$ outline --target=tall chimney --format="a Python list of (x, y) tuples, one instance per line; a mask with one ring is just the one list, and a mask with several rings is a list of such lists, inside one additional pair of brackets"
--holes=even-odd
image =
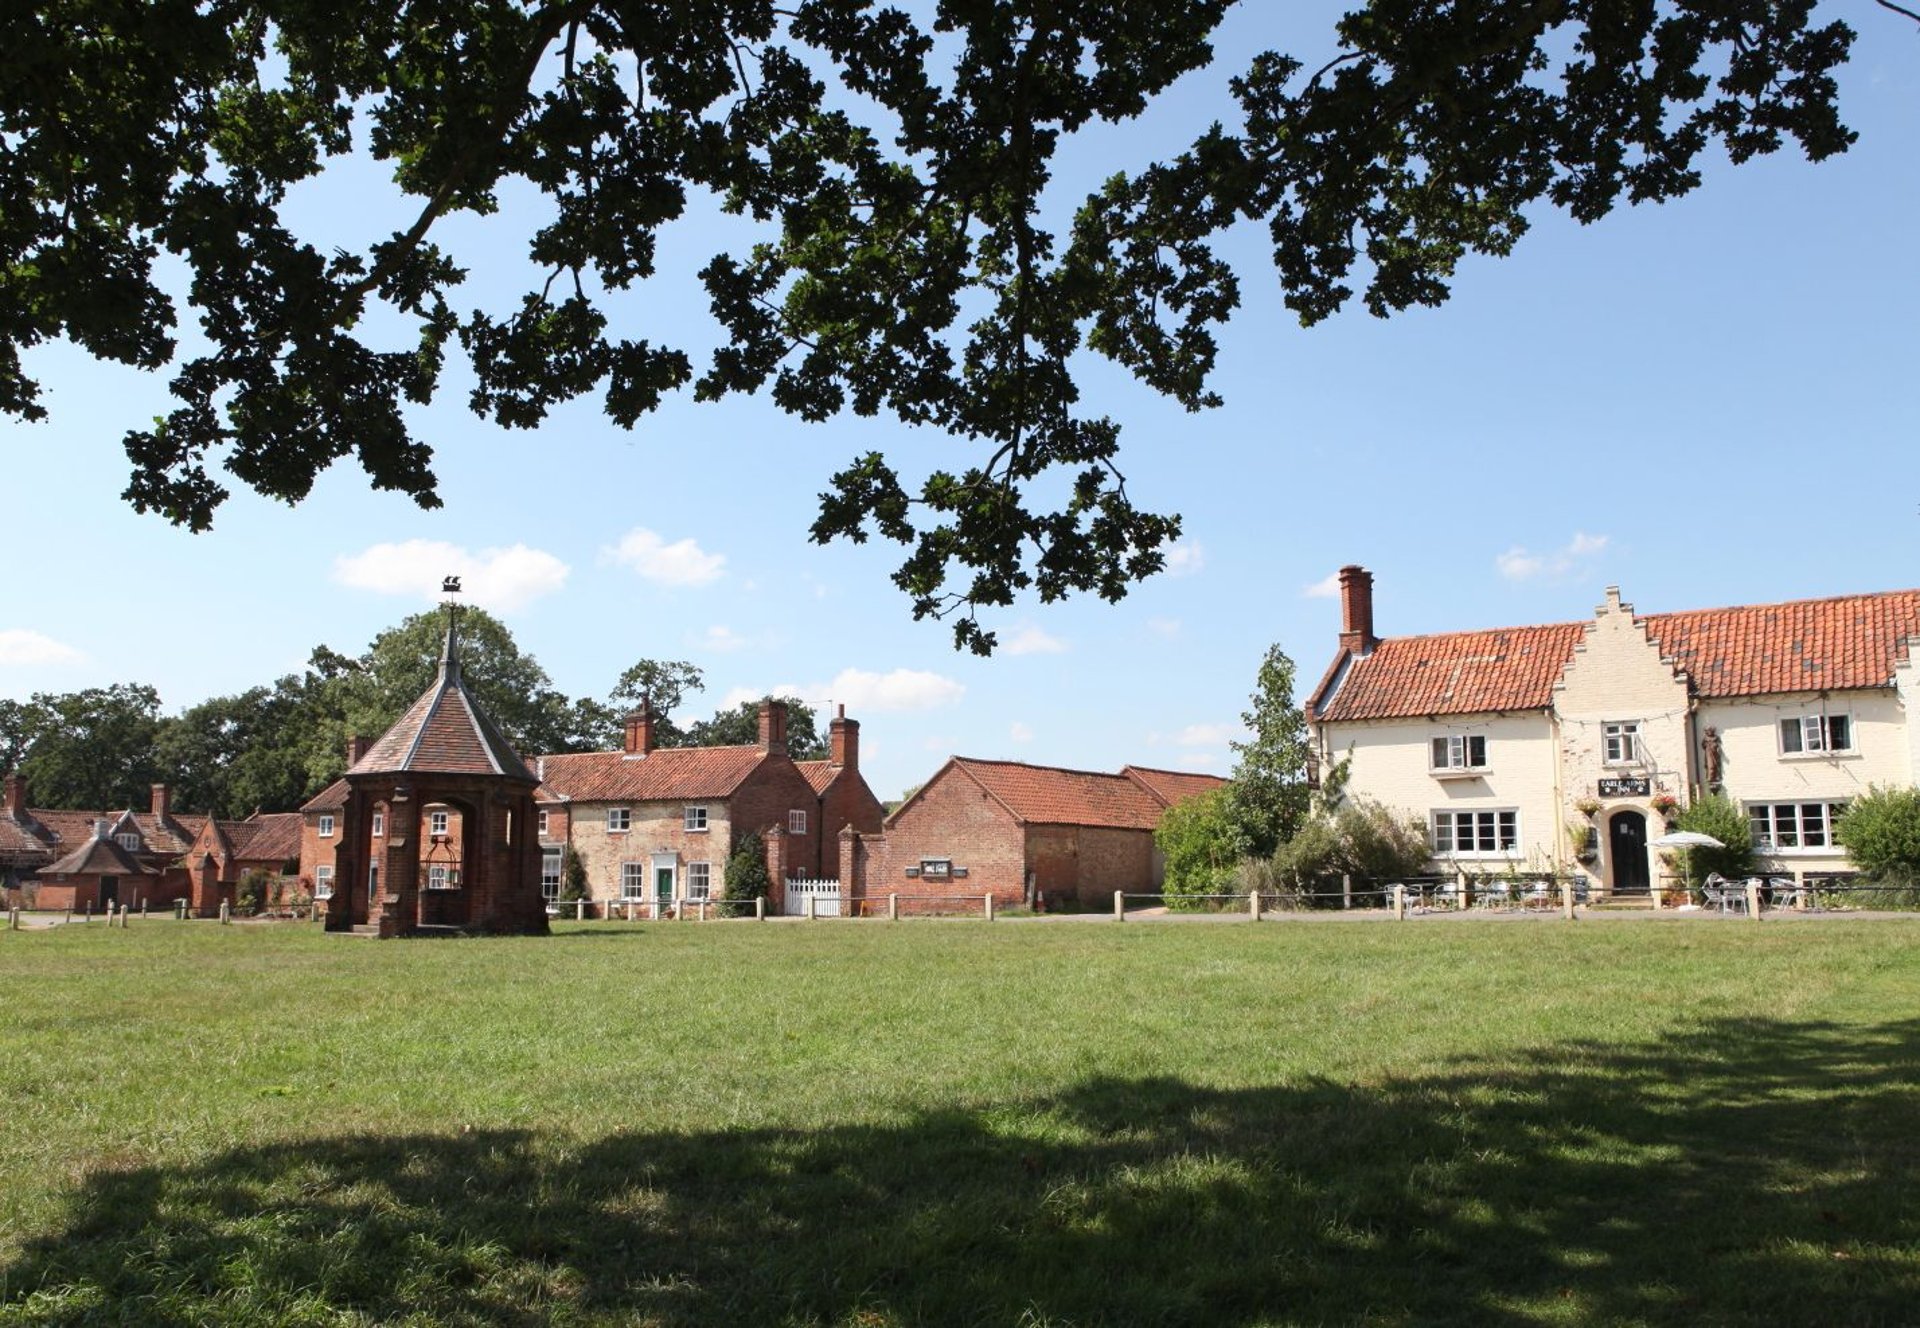
[(858, 771), (859, 722), (846, 719), (844, 704), (837, 707), (837, 714), (830, 724), (830, 758), (832, 766)]
[(354, 734), (348, 737), (346, 753), (348, 770), (358, 764), (365, 756), (373, 744), (373, 739)]
[(650, 703), (643, 703), (642, 708), (629, 714), (625, 720), (624, 750), (628, 755), (647, 756), (654, 748), (654, 718), (651, 713)]
[(152, 783), (151, 788), (151, 814), (159, 821), (163, 823), (169, 819), (170, 811), (170, 787), (164, 783)]
[(759, 713), (759, 743), (764, 750), (785, 752), (787, 748), (787, 708), (785, 702), (768, 698), (761, 703)]
[(16, 771), (7, 775), (5, 782), (5, 811), (16, 820), (24, 820), (26, 816), (26, 781), (24, 776)]
[(1372, 574), (1357, 565), (1346, 565), (1339, 570), (1338, 578), (1342, 610), (1342, 628), (1338, 642), (1342, 649), (1357, 655), (1368, 655), (1378, 643), (1374, 630), (1372, 592)]

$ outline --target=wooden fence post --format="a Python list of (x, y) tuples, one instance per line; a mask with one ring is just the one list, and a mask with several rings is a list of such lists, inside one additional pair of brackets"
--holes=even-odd
[(896, 891), (888, 895), (888, 916), (890, 921), (898, 921), (899, 915), (899, 896)]
[(755, 901), (755, 916), (756, 920), (764, 920), (766, 917), (766, 896), (756, 896)]
[(585, 898), (575, 899), (575, 921), (579, 922), (584, 920)]
[(1249, 916), (1251, 921), (1258, 922), (1261, 918), (1261, 900), (1259, 891), (1255, 889), (1249, 894)]
[(1760, 888), (1757, 882), (1749, 880), (1745, 887), (1748, 915), (1752, 920), (1759, 921), (1761, 914)]
[(1393, 912), (1396, 920), (1405, 920), (1405, 885), (1396, 883), (1393, 887)]
[(808, 921), (817, 920), (816, 896), (810, 893), (805, 896), (805, 916)]
[(1349, 910), (1353, 907), (1352, 894), (1352, 878), (1350, 874), (1343, 873), (1341, 878), (1342, 882), (1342, 908)]
[(995, 920), (994, 896), (989, 892), (983, 896), (985, 921), (991, 922)]
[(220, 905), (219, 914), (219, 920), (222, 925), (229, 925), (231, 921), (231, 905), (224, 900)]
[(1122, 891), (1115, 890), (1113, 898), (1114, 917), (1116, 921), (1124, 921), (1125, 915), (1123, 895)]
[(1572, 882), (1562, 882), (1561, 886), (1563, 899), (1563, 908), (1564, 916), (1569, 920), (1573, 920), (1575, 916), (1574, 891)]

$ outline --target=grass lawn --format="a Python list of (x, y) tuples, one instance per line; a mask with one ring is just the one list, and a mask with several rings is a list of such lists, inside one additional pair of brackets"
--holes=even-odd
[(1912, 1323), (1920, 1319), (1920, 921), (1783, 924), (1134, 925), (1001, 923), (593, 926), (537, 940), (380, 943), (289, 927), (154, 921), (0, 935), (0, 1323), (1249, 1325), (1292, 1323)]

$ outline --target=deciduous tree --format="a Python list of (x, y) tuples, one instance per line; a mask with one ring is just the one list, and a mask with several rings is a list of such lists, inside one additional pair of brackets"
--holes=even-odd
[[(1214, 405), (1215, 334), (1242, 296), (1214, 241), (1242, 220), (1266, 226), (1284, 300), (1309, 323), (1359, 297), (1374, 314), (1442, 302), (1462, 256), (1510, 252), (1542, 204), (1591, 222), (1620, 202), (1664, 201), (1695, 188), (1710, 147), (1740, 162), (1792, 142), (1814, 160), (1846, 149), (1833, 76), (1855, 34), (1799, 0), (1374, 0), (1341, 17), (1319, 55), (1233, 57), (1236, 124), (1214, 124), (1168, 160), (1125, 162), (1069, 215), (1045, 206), (1062, 144), (1094, 122), (1127, 122), (1214, 55), (1210, 39), (1232, 0), (940, 0), (929, 16), (861, 0), (432, 0), (45, 0), (0, 11), (0, 410), (28, 420), (46, 412), (22, 352), (61, 337), (104, 359), (173, 374), (174, 410), (126, 438), (133, 506), (203, 530), (234, 481), (291, 502), (332, 462), (353, 455), (374, 485), (439, 505), (432, 453), (405, 413), (440, 393), (449, 355), (463, 356), (474, 411), (507, 427), (533, 428), (559, 403), (597, 393), (611, 419), (629, 428), (677, 390), (708, 400), (759, 390), (807, 421), (850, 412), (939, 429), (971, 445), (965, 460), (916, 480), (878, 452), (851, 458), (823, 494), (812, 538), (899, 541), (906, 553), (894, 576), (919, 616), (953, 614), (958, 643), (992, 647), (974, 612), (1022, 593), (1115, 597), (1160, 568), (1179, 519), (1136, 506), (1120, 466), (1118, 425), (1081, 402), (1074, 357), (1093, 350), (1192, 411)], [(702, 200), (750, 222), (698, 272), (722, 335), (705, 349), (638, 300), (664, 230), (677, 222), (712, 232)], [(365, 185), (328, 166), (358, 151), (388, 166), (407, 214), (391, 235), (356, 251), (301, 231), (293, 194)], [(464, 305), (445, 221), (496, 213), (492, 228), (517, 225), (538, 277), (519, 299)], [(161, 270), (184, 270), (198, 331), (187, 337)], [(539, 194), (539, 205), (501, 209), (507, 195)]]
[(1309, 750), (1303, 713), (1293, 699), (1295, 665), (1278, 645), (1270, 647), (1259, 671), (1250, 709), (1241, 716), (1250, 737), (1230, 744), (1239, 756), (1231, 777), (1229, 810), (1249, 855), (1261, 858), (1269, 857), (1282, 842), (1291, 839), (1308, 811), (1310, 793), (1306, 780), (1306, 760)]

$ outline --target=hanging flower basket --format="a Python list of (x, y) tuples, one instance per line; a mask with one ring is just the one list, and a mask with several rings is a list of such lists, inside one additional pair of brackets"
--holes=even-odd
[(1673, 795), (1665, 793), (1660, 793), (1653, 796), (1651, 800), (1651, 806), (1655, 812), (1670, 821), (1674, 818), (1679, 809), (1678, 799)]

